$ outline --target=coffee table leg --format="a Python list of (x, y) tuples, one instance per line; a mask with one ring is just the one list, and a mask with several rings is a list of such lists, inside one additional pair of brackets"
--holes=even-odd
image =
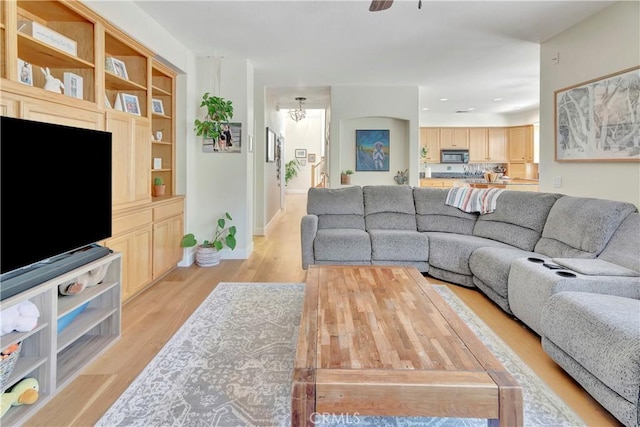
[(292, 385), (291, 418), (291, 426), (294, 427), (306, 426), (310, 427), (314, 426), (313, 417), (314, 419), (315, 405), (315, 382), (299, 381), (294, 380)]
[(522, 389), (509, 374), (502, 372), (489, 372), (499, 386), (499, 419), (492, 419), (488, 420), (488, 427), (523, 427), (523, 404)]

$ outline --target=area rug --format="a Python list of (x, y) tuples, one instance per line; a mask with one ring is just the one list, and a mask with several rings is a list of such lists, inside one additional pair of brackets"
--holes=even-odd
[[(290, 426), (290, 396), (293, 362), (305, 284), (287, 283), (220, 283), (96, 424), (102, 427), (127, 426)], [(436, 286), (437, 290), (467, 324), (494, 353), (505, 367), (523, 387), (524, 409), (525, 426), (573, 427), (585, 425), (583, 421), (561, 400), (460, 300), (445, 286)], [(372, 417), (356, 416), (351, 418), (329, 417), (317, 420), (319, 425), (328, 427), (352, 425), (369, 426), (445, 426), (465, 427), (486, 426), (488, 421), (480, 419), (429, 418), (419, 417)]]

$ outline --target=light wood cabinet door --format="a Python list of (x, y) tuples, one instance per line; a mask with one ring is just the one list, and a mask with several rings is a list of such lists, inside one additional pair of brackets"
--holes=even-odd
[(504, 128), (490, 128), (488, 131), (488, 148), (487, 146), (488, 161), (496, 163), (503, 163), (507, 162), (507, 130)]
[(440, 128), (440, 149), (469, 149), (469, 128)]
[(104, 128), (102, 113), (61, 105), (53, 105), (49, 103), (28, 98), (24, 98), (20, 103), (20, 117), (26, 119), (36, 121), (90, 129), (101, 130)]
[(421, 147), (426, 147), (427, 149), (426, 163), (440, 163), (440, 134), (438, 128), (421, 128), (420, 133), (421, 143)]
[(508, 159), (510, 163), (525, 163), (525, 127), (515, 127), (509, 129), (508, 136)]
[(113, 173), (112, 188), (113, 207), (118, 208), (150, 201), (151, 197), (151, 178), (149, 173), (151, 162), (151, 150), (150, 145), (151, 129), (147, 119), (135, 119), (129, 113), (107, 112), (106, 129), (112, 133), (112, 169)]
[(106, 240), (105, 245), (111, 249), (122, 254), (122, 300), (125, 301), (148, 285), (152, 280), (152, 230), (151, 225), (115, 238)]
[(530, 163), (534, 163), (534, 151), (533, 130), (533, 126), (526, 126), (524, 130), (524, 134), (525, 156), (525, 162)]
[(157, 223), (153, 224), (153, 279), (155, 280), (176, 266), (182, 257), (182, 252), (181, 242), (183, 234), (183, 216), (179, 215)]
[(488, 155), (488, 130), (485, 128), (470, 128), (469, 131), (469, 162), (486, 162), (489, 160)]

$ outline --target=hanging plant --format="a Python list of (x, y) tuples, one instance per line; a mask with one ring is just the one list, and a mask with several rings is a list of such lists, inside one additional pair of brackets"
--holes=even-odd
[(234, 112), (232, 102), (220, 97), (214, 96), (208, 92), (203, 95), (200, 107), (206, 107), (206, 115), (204, 120), (195, 119), (194, 124), (194, 130), (197, 136), (203, 136), (217, 141), (220, 137), (223, 131), (222, 126), (231, 120)]

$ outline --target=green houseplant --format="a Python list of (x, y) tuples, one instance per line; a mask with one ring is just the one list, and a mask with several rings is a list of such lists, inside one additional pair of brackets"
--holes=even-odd
[(199, 245), (193, 233), (186, 234), (182, 239), (181, 247), (192, 247), (198, 245), (196, 251), (196, 263), (203, 267), (217, 265), (220, 261), (220, 252), (226, 245), (231, 251), (235, 249), (237, 243), (236, 238), (236, 226), (228, 225), (233, 219), (227, 211), (223, 216), (217, 219), (216, 224), (216, 228), (212, 240), (206, 240)]
[(301, 163), (297, 158), (291, 160), (285, 164), (285, 186), (291, 180), (295, 177), (296, 177), (301, 165)]
[(200, 107), (206, 107), (206, 114), (204, 120), (196, 119), (194, 122), (194, 130), (197, 136), (203, 136), (217, 141), (220, 137), (223, 131), (222, 126), (230, 121), (234, 112), (232, 102), (220, 97), (214, 96), (208, 92), (203, 95)]
[(165, 186), (162, 178), (160, 177), (155, 177), (154, 180), (154, 196), (159, 197), (157, 196), (161, 196), (165, 194)]

